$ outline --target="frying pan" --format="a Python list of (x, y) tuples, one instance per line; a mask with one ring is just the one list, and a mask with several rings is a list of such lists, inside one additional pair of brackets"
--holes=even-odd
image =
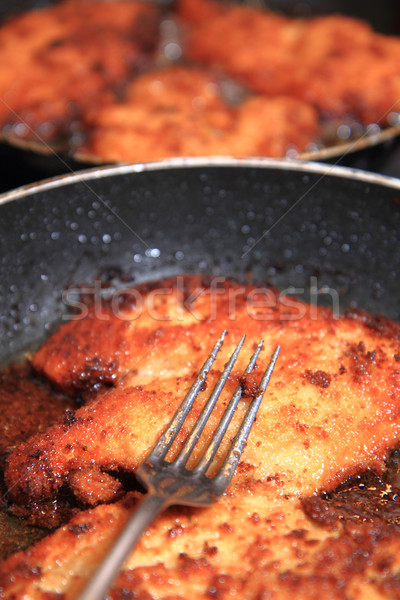
[[(14, 136), (0, 135), (0, 157), (5, 168), (0, 183), (0, 191), (4, 191), (16, 186), (35, 181), (41, 178), (65, 173), (71, 169), (85, 169), (100, 162), (97, 157), (69, 152), (64, 143), (60, 146), (52, 148), (39, 141), (19, 139)], [(242, 4), (264, 5), (273, 10), (278, 11), (293, 17), (309, 17), (330, 14), (337, 12), (366, 20), (378, 31), (387, 34), (395, 35), (400, 33), (400, 9), (397, 0), (383, 0), (379, 3), (358, 1), (350, 3), (340, 0), (240, 0)], [(333, 162), (375, 170), (381, 170), (382, 156), (389, 156), (398, 140), (400, 125), (396, 125), (364, 135), (358, 139), (341, 141), (340, 145), (337, 140), (329, 142), (326, 148), (311, 150), (301, 154), (301, 159)], [(15, 14), (57, 3), (57, 0), (2, 0), (0, 8), (0, 22)], [(173, 5), (173, 0), (159, 0), (162, 5)], [(388, 169), (389, 174), (397, 174), (397, 167)], [(377, 146), (379, 153), (378, 161), (374, 152)]]
[(109, 167), (77, 173), (16, 190), (0, 197), (0, 361), (4, 362), (37, 344), (56, 326), (67, 310), (64, 290), (100, 276), (114, 286), (124, 285), (126, 279), (135, 283), (182, 273), (198, 273), (268, 282), (291, 294), (329, 305), (337, 299), (341, 310), (359, 308), (400, 320), (399, 292), (400, 238), (400, 181), (344, 168), (277, 160), (178, 159), (152, 164)]

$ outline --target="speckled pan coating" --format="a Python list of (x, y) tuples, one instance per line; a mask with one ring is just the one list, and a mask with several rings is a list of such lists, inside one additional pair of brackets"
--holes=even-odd
[(400, 181), (346, 169), (314, 164), (267, 160), (177, 160), (154, 164), (113, 167), (83, 172), (17, 190), (0, 197), (0, 360), (4, 361), (42, 340), (61, 318), (65, 308), (61, 295), (67, 286), (90, 282), (99, 274), (118, 283), (118, 274), (127, 274), (129, 280), (139, 282), (176, 274), (191, 272), (268, 281), (280, 288), (308, 298), (311, 284), (320, 290), (318, 302), (331, 302), (333, 288), (338, 293), (341, 310), (355, 306), (399, 320), (400, 210)]

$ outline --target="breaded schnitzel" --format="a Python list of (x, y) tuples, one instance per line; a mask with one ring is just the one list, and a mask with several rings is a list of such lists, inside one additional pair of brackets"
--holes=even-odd
[(94, 103), (105, 101), (108, 94), (118, 88), (152, 57), (159, 38), (158, 28), (160, 15), (155, 4), (133, 0), (117, 0), (113, 2), (86, 0), (65, 0), (59, 4), (26, 13), (11, 19), (0, 28), (0, 125), (8, 136), (13, 133), (22, 138), (53, 140), (60, 136), (72, 134), (71, 125), (82, 116), (83, 110)]
[[(184, 296), (174, 280), (165, 283), (163, 287), (142, 294), (140, 304), (124, 306), (117, 315), (109, 306), (99, 318), (91, 309), (86, 317), (64, 325), (32, 358), (33, 367), (68, 392), (93, 386), (93, 375), (101, 383), (114, 386), (108, 391), (100, 393), (70, 419), (21, 445), (9, 456), (5, 476), (11, 498), (20, 505), (52, 499), (61, 487), (68, 485), (79, 500), (92, 505), (114, 497), (118, 487), (108, 473), (112, 471), (130, 472), (142, 461), (178, 406), (220, 331), (227, 328), (226, 352), (234, 345), (244, 330), (248, 333), (246, 343), (249, 353), (260, 338), (264, 338), (266, 356), (270, 355), (276, 344), (281, 344), (281, 356), (252, 432), (252, 440), (243, 457), (254, 477), (263, 481), (278, 476), (282, 490), (291, 495), (307, 495), (321, 489), (329, 490), (358, 470), (370, 467), (381, 468), (388, 450), (395, 446), (400, 427), (399, 393), (400, 373), (397, 358), (400, 354), (400, 326), (357, 314), (335, 318), (329, 310), (310, 306), (271, 290), (229, 283), (222, 287), (206, 289), (197, 278), (185, 280)], [(243, 356), (225, 389), (232, 392), (239, 379), (247, 357)], [(209, 381), (216, 379), (222, 367), (217, 362)], [(96, 480), (103, 478), (98, 497)], [(200, 410), (193, 407), (192, 420)]]
[(268, 96), (285, 95), (303, 100), (316, 108), (323, 118), (340, 120), (357, 119), (362, 123), (376, 122), (386, 124), (388, 115), (400, 108), (400, 84), (399, 73), (400, 39), (376, 34), (369, 25), (359, 20), (339, 15), (332, 15), (304, 20), (287, 18), (268, 11), (240, 5), (220, 3), (210, 0), (181, 0), (179, 7), (180, 15), (187, 26), (186, 45), (185, 49), (190, 59), (205, 65), (218, 67), (253, 90)]
[[(329, 505), (306, 498), (316, 491), (331, 489), (350, 475), (369, 468), (381, 473), (389, 449), (396, 445), (400, 429), (400, 325), (359, 312), (336, 318), (329, 309), (312, 307), (271, 289), (196, 278), (178, 279), (117, 293), (102, 306), (82, 306), (80, 317), (61, 327), (30, 360), (36, 369), (64, 390), (86, 394), (88, 403), (63, 422), (22, 444), (9, 456), (6, 474), (10, 497), (16, 502), (44, 506), (68, 485), (81, 507), (101, 503), (95, 508), (77, 513), (70, 522), (29, 550), (12, 555), (0, 568), (0, 587), (4, 598), (75, 598), (141, 496), (137, 491), (112, 504), (107, 503), (121, 496), (123, 485), (114, 475), (134, 470), (147, 454), (187, 390), (219, 331), (226, 326), (229, 331), (222, 357), (212, 371), (207, 391), (221, 370), (228, 351), (243, 331), (247, 331), (247, 349), (234, 372), (210, 425), (208, 435), (241, 376), (241, 370), (259, 337), (265, 337), (265, 357), (277, 342), (282, 346), (281, 355), (241, 461), (230, 487), (217, 503), (205, 509), (171, 508), (155, 521), (130, 557), (111, 592), (110, 598), (204, 599), (209, 597), (286, 600), (294, 595), (301, 599), (328, 598), (382, 599), (395, 597), (399, 590), (396, 574), (400, 566), (400, 536), (392, 527), (373, 517), (358, 521), (338, 516)], [(198, 414), (206, 389), (190, 414), (190, 421)]]
[(309, 143), (317, 137), (319, 128), (317, 112), (304, 102), (288, 97), (267, 98), (260, 95), (246, 98), (237, 106), (230, 104), (223, 96), (221, 81), (209, 71), (183, 66), (172, 66), (139, 75), (127, 86), (125, 99), (99, 107), (94, 106), (88, 111), (85, 122), (88, 133), (87, 140), (80, 149), (80, 153), (106, 160), (145, 161), (181, 156), (232, 155), (240, 157), (253, 156), (284, 156), (291, 147), (303, 152)]
[[(0, 127), (2, 135), (14, 142), (20, 139), (52, 144), (69, 151), (83, 162), (149, 161), (178, 156), (290, 156), (338, 142), (337, 126), (348, 123), (355, 136), (366, 126), (376, 122), (385, 127), (395, 123), (400, 109), (399, 38), (376, 34), (368, 24), (356, 19), (335, 15), (304, 19), (293, 19), (268, 10), (215, 0), (184, 0), (161, 8), (159, 3), (141, 0), (63, 0), (53, 6), (31, 11), (11, 19), (0, 26)], [(168, 30), (176, 32), (168, 38)]]
[[(171, 600), (203, 600), (215, 597), (224, 600), (236, 597), (241, 599), (308, 600), (326, 599), (389, 600), (399, 596), (398, 572), (400, 565), (400, 534), (378, 520), (359, 524), (345, 520), (327, 521), (326, 525), (309, 520), (298, 500), (285, 498), (274, 483), (265, 484), (249, 479), (247, 485), (231, 490), (214, 505), (204, 510), (173, 507), (157, 518), (128, 560), (108, 596), (114, 600), (123, 598)], [(130, 513), (135, 497), (128, 497), (124, 501), (81, 512), (66, 525), (28, 551), (17, 553), (0, 565), (0, 588), (3, 598), (10, 600), (14, 598), (75, 600), (79, 591), (107, 550)]]
[[(138, 492), (125, 494), (122, 473), (134, 471), (159, 436), (193, 380), (221, 329), (229, 330), (222, 354), (209, 376), (208, 383), (188, 417), (192, 423), (242, 331), (247, 333), (246, 348), (229, 380), (206, 433), (210, 436), (225, 403), (241, 378), (241, 371), (259, 338), (264, 337), (266, 358), (278, 342), (282, 351), (231, 486), (216, 504), (203, 509), (171, 508), (156, 520), (129, 558), (109, 597), (170, 600), (218, 598), (277, 599), (354, 598), (358, 600), (393, 598), (399, 593), (400, 535), (380, 517), (357, 520), (342, 516), (313, 494), (332, 489), (351, 475), (370, 469), (381, 474), (390, 449), (396, 447), (400, 429), (400, 324), (356, 311), (340, 317), (327, 308), (313, 307), (270, 288), (190, 277), (179, 278), (111, 294), (103, 305), (82, 305), (74, 320), (62, 326), (31, 359), (32, 366), (64, 391), (86, 394), (87, 404), (59, 424), (25, 442), (9, 455), (5, 476), (10, 499), (34, 512), (46, 507), (68, 488), (81, 508), (100, 505), (77, 513), (70, 522), (30, 549), (11, 556), (0, 567), (1, 597), (39, 599), (58, 597), (67, 600), (75, 598), (142, 495)], [(177, 442), (181, 444), (190, 425), (186, 425)], [(257, 377), (243, 384), (257, 387)]]

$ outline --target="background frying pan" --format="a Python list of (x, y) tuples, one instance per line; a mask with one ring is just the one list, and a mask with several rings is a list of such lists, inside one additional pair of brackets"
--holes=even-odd
[[(71, 170), (86, 169), (99, 160), (88, 156), (72, 156), (64, 150), (57, 155), (41, 143), (7, 138), (0, 142), (0, 159), (2, 167), (0, 174), (0, 192), (44, 178), (70, 172)], [(378, 32), (400, 35), (400, 6), (397, 0), (383, 0), (379, 2), (357, 0), (350, 3), (343, 0), (241, 0), (241, 3), (258, 6), (264, 5), (273, 10), (277, 10), (294, 17), (309, 17), (322, 14), (331, 14), (337, 12), (367, 20)], [(394, 126), (372, 135), (368, 135), (351, 142), (344, 140), (342, 144), (330, 146), (323, 150), (317, 150), (302, 156), (307, 159), (332, 162), (380, 172), (391, 175), (400, 176), (400, 141), (399, 136), (400, 126)], [(3, 0), (0, 4), (0, 22), (15, 14), (57, 3), (57, 0)], [(165, 6), (172, 5), (175, 0), (158, 0)]]
[(346, 169), (265, 159), (261, 160), (176, 160), (144, 166), (122, 166), (89, 171), (18, 190), (0, 198), (0, 360), (4, 361), (43, 339), (59, 320), (65, 308), (62, 298), (63, 290), (70, 285), (93, 281), (99, 273), (116, 285), (120, 284), (119, 274), (123, 273), (136, 282), (187, 272), (198, 272), (221, 276), (267, 280), (292, 294), (308, 297), (311, 282), (320, 292), (316, 300), (330, 304), (334, 293), (338, 295), (342, 309), (358, 306), (399, 320), (400, 213), (400, 181)]

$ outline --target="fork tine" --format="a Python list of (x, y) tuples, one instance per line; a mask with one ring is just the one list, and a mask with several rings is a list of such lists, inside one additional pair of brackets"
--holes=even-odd
[(259, 386), (260, 391), (250, 404), (245, 416), (220, 469), (214, 480), (216, 484), (221, 486), (223, 491), (228, 485), (233, 475), (241, 456), (254, 421), (260, 404), (272, 373), (281, 347), (277, 346), (272, 356), (269, 364), (263, 376)]
[[(79, 596), (79, 600), (99, 600), (104, 597), (126, 558), (152, 520), (165, 508), (173, 504), (180, 504), (192, 506), (204, 506), (211, 503), (225, 490), (231, 479), (240, 457), (279, 352), (279, 347), (275, 350), (270, 363), (262, 378), (260, 385), (260, 392), (251, 403), (240, 428), (217, 476), (209, 479), (206, 474), (177, 468), (176, 460), (171, 462), (163, 460), (174, 440), (205, 378), (213, 363), (226, 335), (224, 331), (206, 360), (184, 401), (173, 417), (168, 427), (148, 457), (136, 472), (139, 480), (143, 482), (149, 491), (128, 521), (105, 559), (98, 568), (94, 576), (84, 590)], [(229, 374), (244, 341), (244, 335), (227, 364), (211, 395), (217, 397)], [(225, 421), (231, 421), (225, 415), (228, 411), (233, 414), (231, 406), (238, 403), (242, 391), (237, 388), (234, 395), (236, 400), (230, 402), (217, 430), (222, 431), (225, 427)], [(253, 369), (262, 346), (260, 342), (244, 373), (248, 373)], [(192, 440), (183, 446), (191, 447), (198, 433), (196, 425), (191, 432)], [(204, 407), (202, 413), (206, 414), (213, 409)], [(211, 406), (210, 398), (206, 404)]]
[(189, 391), (164, 432), (153, 449), (149, 454), (146, 461), (155, 461), (163, 459), (172, 445), (187, 415), (191, 408), (196, 397), (222, 345), (227, 332), (228, 331), (224, 330), (204, 363), (196, 379), (192, 385)]
[[(242, 386), (238, 385), (231, 399), (205, 452), (196, 466), (192, 471), (199, 473), (205, 473), (212, 461), (217, 451), (221, 441), (227, 429), (242, 395)], [(260, 352), (263, 345), (263, 340), (261, 340), (251, 358), (243, 374), (249, 374), (253, 369)]]
[(239, 353), (243, 345), (246, 336), (244, 334), (236, 347), (214, 387), (207, 402), (204, 406), (197, 420), (178, 455), (174, 460), (174, 464), (178, 467), (185, 465), (202, 432), (207, 421), (217, 401), (236, 360)]

